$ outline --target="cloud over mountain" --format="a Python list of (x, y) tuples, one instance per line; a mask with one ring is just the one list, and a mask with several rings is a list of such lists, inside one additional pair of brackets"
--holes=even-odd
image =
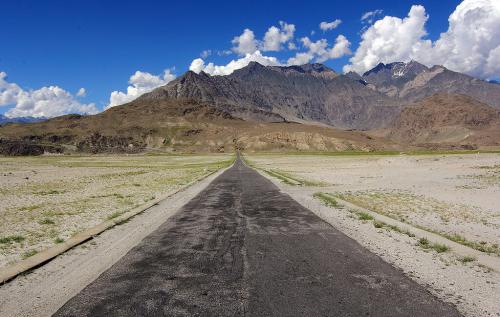
[[(327, 39), (322, 39), (315, 41), (310, 40), (308, 36), (300, 39), (302, 46), (300, 51), (294, 39), (296, 29), (295, 25), (280, 20), (279, 27), (273, 26), (268, 28), (262, 40), (257, 39), (254, 32), (251, 29), (245, 28), (242, 34), (233, 38), (232, 43), (233, 44), (232, 51), (242, 57), (231, 60), (227, 65), (217, 65), (212, 62), (206, 63), (205, 59), (209, 57), (209, 54), (203, 54), (201, 58), (194, 59), (191, 63), (189, 69), (197, 73), (202, 71), (211, 75), (229, 75), (235, 70), (240, 69), (246, 66), (251, 62), (257, 62), (265, 66), (294, 65), (300, 65), (308, 63), (312, 61), (319, 62), (323, 62), (327, 60), (340, 58), (351, 53), (350, 48), (351, 44), (346, 37), (342, 35), (338, 35), (334, 44), (330, 46)], [(263, 55), (263, 52), (278, 52), (280, 51), (296, 51), (295, 56), (291, 57), (284, 61), (280, 61), (277, 57)], [(337, 27), (342, 21), (338, 19), (332, 22), (324, 22), (320, 23), (320, 27), (324, 30), (331, 30)]]
[(245, 57), (231, 61), (225, 65), (216, 65), (212, 63), (205, 64), (204, 60), (200, 58), (193, 60), (190, 66), (190, 70), (196, 73), (204, 72), (211, 75), (227, 75), (231, 74), (235, 70), (240, 69), (246, 66), (251, 62), (257, 62), (265, 66), (276, 66), (281, 65), (279, 61), (274, 57), (270, 57), (262, 55), (261, 51), (257, 51), (253, 53), (247, 53)]
[[(449, 17), (449, 25), (448, 30), (440, 35), (439, 39), (433, 42), (427, 38), (426, 23), (429, 18), (424, 7), (417, 5), (411, 7), (407, 17), (402, 19), (397, 17), (387, 16), (377, 21), (363, 32), (361, 42), (349, 64), (344, 67), (344, 71), (354, 71), (362, 73), (372, 68), (380, 62), (387, 63), (402, 61), (416, 60), (429, 66), (439, 64), (456, 71), (483, 78), (500, 76), (500, 70), (498, 66), (500, 61), (500, 0), (463, 0)], [(367, 12), (365, 19), (372, 17)]]
[[(57, 86), (52, 86), (44, 87), (34, 90), (25, 90), (15, 83), (8, 82), (6, 72), (0, 72), (0, 106), (14, 106), (5, 113), (6, 116), (11, 118), (16, 117), (51, 117), (58, 116), (70, 113), (93, 114), (98, 112), (94, 103), (86, 104), (82, 103), (74, 96), (67, 91)], [(82, 96), (81, 89), (76, 96)]]
[(150, 73), (146, 72), (136, 71), (129, 79), (129, 84), (130, 84), (127, 88), (127, 92), (115, 91), (111, 92), (108, 108), (126, 103), (131, 101), (135, 99), (141, 95), (154, 89), (155, 88), (165, 85), (176, 77), (171, 71), (170, 69), (165, 69), (163, 75), (154, 75)]

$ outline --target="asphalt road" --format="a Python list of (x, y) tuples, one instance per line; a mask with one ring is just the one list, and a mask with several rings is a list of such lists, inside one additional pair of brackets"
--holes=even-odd
[(461, 316), (454, 308), (438, 300), (422, 287), (405, 276), (399, 271), (362, 247), (354, 241), (335, 229), (279, 190), (276, 186), (253, 170), (245, 166), (238, 160), (235, 165), (216, 179), (201, 193), (191, 201), (175, 216), (165, 223), (60, 309), (54, 316), (366, 316)]

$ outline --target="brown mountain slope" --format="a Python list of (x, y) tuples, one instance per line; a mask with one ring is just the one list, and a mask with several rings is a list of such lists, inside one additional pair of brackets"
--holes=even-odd
[(343, 75), (337, 74), (326, 66), (319, 64), (307, 64), (300, 66), (278, 67), (269, 66), (267, 67), (252, 61), (248, 66), (237, 70), (226, 76), (211, 76), (202, 72), (198, 74), (190, 71), (175, 80), (140, 97), (143, 100), (161, 100), (165, 98), (190, 98), (204, 101), (222, 108), (237, 117), (254, 119), (250, 116), (242, 117), (227, 106), (229, 105), (235, 109), (258, 109), (292, 121), (309, 121), (319, 122), (340, 128), (355, 129), (368, 129), (385, 126), (399, 113), (398, 101), (368, 87), (363, 84)]
[(417, 145), (438, 144), (455, 144), (468, 145), (472, 147), (481, 146), (500, 146), (500, 111), (465, 95), (449, 94), (436, 94), (409, 106), (404, 109), (388, 131), (387, 136), (395, 141)]
[(383, 139), (370, 137), (360, 132), (343, 131), (328, 127), (282, 122), (278, 123), (247, 121), (237, 118), (217, 107), (199, 101), (164, 99), (160, 100), (137, 100), (128, 104), (112, 108), (102, 113), (91, 116), (67, 115), (43, 122), (30, 124), (11, 124), (0, 126), (0, 153), (12, 155), (31, 154), (40, 154), (45, 151), (56, 152), (120, 152), (133, 153), (152, 150), (169, 152), (176, 151), (188, 152), (193, 151), (232, 151), (236, 148), (243, 148), (247, 150), (359, 150), (366, 151), (390, 148)]

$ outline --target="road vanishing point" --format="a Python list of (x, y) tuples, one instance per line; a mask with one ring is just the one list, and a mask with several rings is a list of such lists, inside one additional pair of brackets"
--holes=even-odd
[(270, 181), (246, 165), (238, 158), (234, 165), (219, 176), (204, 190), (187, 204), (181, 210), (58, 310), (54, 316), (330, 316), (461, 316), (454, 307), (437, 299), (423, 287), (405, 276), (402, 272), (367, 250), (282, 192)]

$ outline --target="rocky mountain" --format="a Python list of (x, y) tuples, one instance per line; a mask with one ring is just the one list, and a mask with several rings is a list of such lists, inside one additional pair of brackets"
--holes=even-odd
[(385, 64), (381, 63), (371, 70), (361, 76), (362, 80), (366, 82), (367, 86), (388, 96), (399, 99), (401, 104), (412, 103), (438, 93), (459, 94), (467, 95), (496, 108), (500, 108), (500, 85), (482, 80), (463, 74), (451, 71), (441, 66), (434, 66), (430, 68), (414, 61), (407, 63), (397, 63)]
[(494, 108), (465, 95), (451, 94), (436, 94), (404, 108), (401, 113), (388, 130), (386, 136), (398, 142), (424, 146), (431, 144), (449, 144), (462, 145), (471, 148), (476, 148), (480, 146), (500, 146), (500, 110)]
[(9, 155), (39, 155), (45, 152), (58, 153), (74, 152), (95, 153), (135, 153), (147, 151), (176, 152), (231, 152), (236, 148), (251, 151), (295, 150), (310, 151), (340, 151), (347, 150), (367, 151), (393, 149), (398, 146), (383, 139), (369, 136), (363, 132), (338, 130), (331, 127), (285, 122), (270, 123), (266, 122), (246, 121), (235, 117), (230, 113), (205, 102), (187, 99), (179, 100), (174, 99), (146, 100), (142, 98), (128, 104), (112, 108), (99, 114), (90, 116), (68, 115), (47, 120), (43, 122), (28, 124), (11, 124), (0, 127), (0, 154)]
[[(301, 66), (279, 67), (267, 67), (254, 62), (226, 76), (211, 76), (202, 72), (198, 74), (190, 71), (168, 84), (140, 97), (139, 100), (161, 100), (170, 98), (179, 99), (193, 98), (212, 104), (229, 112), (238, 118), (262, 120), (265, 113), (265, 121), (316, 122), (346, 129), (368, 129), (387, 125), (399, 112), (398, 101), (391, 97), (367, 87), (363, 83), (353, 80), (347, 76), (338, 74), (322, 64), (308, 64)], [(259, 112), (260, 117), (255, 119), (254, 110)]]
[(394, 120), (405, 105), (439, 93), (464, 94), (500, 109), (500, 85), (481, 80), (437, 66), (429, 68), (417, 62), (413, 61), (408, 63), (381, 64), (362, 75), (352, 72), (342, 75), (321, 64), (307, 64), (300, 66), (279, 67), (273, 66), (265, 67), (255, 62), (226, 76), (211, 76), (203, 72), (199, 74), (189, 72), (168, 84), (140, 97), (144, 100), (159, 100), (168, 98), (181, 99), (191, 98), (207, 102), (242, 119), (272, 122), (284, 121), (321, 123), (344, 129), (370, 129), (386, 127)]
[[(0, 153), (13, 155), (22, 154), (40, 154), (46, 152), (122, 152), (133, 153), (145, 151), (230, 151), (236, 148), (251, 150), (356, 150), (405, 149), (409, 146), (416, 147), (474, 148), (486, 146), (500, 146), (500, 123), (498, 112), (500, 105), (500, 85), (483, 81), (436, 66), (429, 68), (416, 62), (405, 63), (381, 64), (363, 75), (352, 73), (341, 75), (321, 64), (310, 64), (286, 67), (263, 66), (255, 62), (226, 76), (211, 76), (205, 73), (188, 72), (168, 84), (142, 96), (130, 103), (112, 108), (93, 116), (68, 115), (41, 122), (26, 124), (12, 123), (0, 125)], [(351, 129), (370, 130), (369, 134)]]

